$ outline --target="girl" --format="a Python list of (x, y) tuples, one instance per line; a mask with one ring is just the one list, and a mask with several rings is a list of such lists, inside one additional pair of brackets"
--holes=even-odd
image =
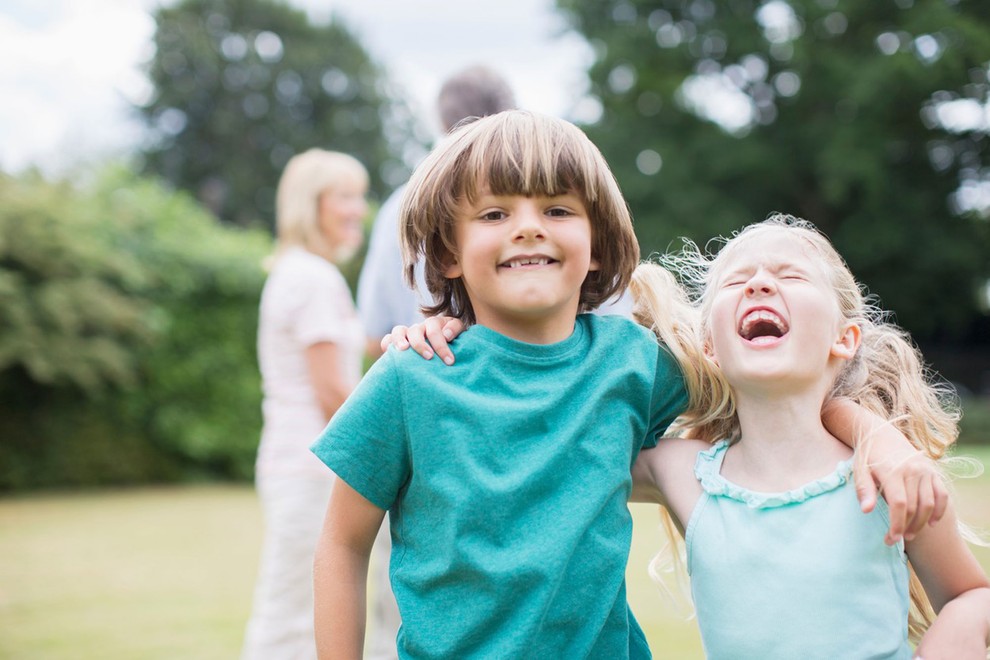
[(684, 425), (696, 439), (674, 438), (642, 453), (636, 465), (637, 483), (655, 482), (654, 498), (666, 507), (685, 540), (692, 591), (706, 655), (711, 658), (911, 657), (910, 641), (918, 643), (918, 657), (985, 658), (990, 630), (990, 583), (959, 532), (951, 503), (940, 525), (924, 527), (901, 543), (884, 544), (887, 506), (882, 499), (868, 516), (861, 513), (850, 480), (853, 462), (862, 459), (822, 426), (822, 405), (849, 398), (894, 424), (922, 453), (939, 460), (955, 440), (957, 415), (942, 408), (939, 389), (927, 380), (918, 354), (903, 332), (867, 304), (849, 269), (824, 236), (803, 220), (777, 216), (741, 230), (710, 260), (693, 246), (665, 261), (697, 294), (690, 305), (662, 267), (642, 265), (632, 283), (640, 320), (653, 327), (679, 356), (694, 398)]

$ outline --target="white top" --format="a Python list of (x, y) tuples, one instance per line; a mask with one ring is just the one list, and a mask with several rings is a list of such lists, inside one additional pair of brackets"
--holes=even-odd
[(278, 258), (265, 284), (261, 297), (258, 336), (258, 354), (262, 379), (264, 424), (256, 464), (256, 474), (287, 476), (328, 476), (327, 468), (309, 452), (309, 445), (319, 436), (327, 423), (311, 384), (305, 352), (310, 345), (327, 341), (340, 347), (340, 367), (344, 377), (352, 387), (360, 380), (364, 346), (364, 333), (345, 280), (337, 268), (326, 260), (301, 248), (289, 248)]

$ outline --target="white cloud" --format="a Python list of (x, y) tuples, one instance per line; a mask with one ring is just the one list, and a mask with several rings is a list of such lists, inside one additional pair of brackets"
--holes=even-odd
[(139, 0), (75, 0), (51, 7), (46, 13), (36, 6), (30, 12), (23, 4), (5, 8), (0, 18), (0, 96), (6, 100), (0, 107), (0, 169), (18, 171), (32, 164), (57, 172), (89, 157), (123, 148), (133, 143), (138, 129), (126, 120), (124, 96), (133, 97), (143, 80), (136, 68), (142, 53), (153, 34), (154, 26)]
[[(139, 66), (148, 55), (155, 27), (149, 13), (159, 0), (6, 0), (0, 12), (0, 122), (0, 169), (17, 172), (33, 164), (55, 173), (85, 161), (134, 146), (141, 130), (128, 113), (131, 104), (147, 99), (151, 89)], [(559, 116), (571, 116), (585, 90), (584, 72), (590, 62), (591, 50), (580, 36), (566, 33), (560, 17), (553, 12), (552, 0), (502, 0), (497, 3), (466, 3), (461, 0), (421, 0), (413, 3), (384, 0), (292, 0), (318, 20), (326, 20), (332, 11), (340, 14), (375, 59), (385, 66), (395, 84), (431, 129), (437, 125), (433, 103), (443, 79), (456, 70), (475, 63), (487, 64), (503, 73), (513, 86), (521, 106)]]

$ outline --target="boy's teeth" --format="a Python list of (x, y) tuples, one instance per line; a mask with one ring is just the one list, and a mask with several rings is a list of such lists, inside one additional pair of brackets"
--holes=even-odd
[(538, 265), (545, 266), (548, 262), (548, 258), (530, 258), (528, 259), (518, 259), (510, 261), (507, 265), (511, 268), (515, 268), (526, 265)]

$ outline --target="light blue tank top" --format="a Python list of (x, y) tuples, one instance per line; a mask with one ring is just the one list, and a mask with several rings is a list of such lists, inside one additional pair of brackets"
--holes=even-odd
[(882, 498), (872, 513), (862, 514), (851, 478), (852, 460), (840, 462), (833, 473), (799, 488), (781, 493), (761, 493), (745, 489), (722, 478), (720, 471), (728, 444), (724, 440), (698, 455), (694, 471), (704, 490), (686, 528), (687, 562), (702, 640), (707, 658), (760, 659), (910, 658), (912, 651), (907, 639), (909, 596), (907, 562), (902, 543), (892, 547), (884, 543), (889, 511)]

